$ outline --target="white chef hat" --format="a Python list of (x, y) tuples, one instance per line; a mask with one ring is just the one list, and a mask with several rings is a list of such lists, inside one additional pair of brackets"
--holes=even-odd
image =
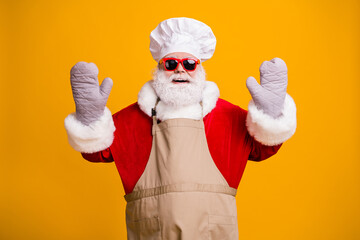
[(210, 27), (203, 23), (197, 20), (189, 18), (171, 18), (161, 22), (150, 34), (150, 50), (154, 59), (158, 62), (166, 55), (173, 52), (185, 52), (193, 55), (202, 61), (210, 59), (215, 51), (216, 39)]

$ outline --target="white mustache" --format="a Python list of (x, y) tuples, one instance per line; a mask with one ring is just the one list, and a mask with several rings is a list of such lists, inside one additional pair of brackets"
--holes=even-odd
[(193, 80), (190, 76), (185, 75), (181, 74), (173, 74), (168, 78), (170, 82), (174, 80), (181, 80), (179, 79), (183, 80), (186, 80), (190, 82)]

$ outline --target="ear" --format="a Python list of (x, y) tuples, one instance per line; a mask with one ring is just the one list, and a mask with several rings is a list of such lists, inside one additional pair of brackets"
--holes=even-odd
[(165, 70), (164, 67), (163, 63), (160, 62), (162, 61), (158, 62), (157, 68), (159, 69), (157, 70)]

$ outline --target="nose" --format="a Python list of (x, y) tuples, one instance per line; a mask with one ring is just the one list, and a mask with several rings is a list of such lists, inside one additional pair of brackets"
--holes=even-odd
[(175, 68), (175, 73), (185, 72), (185, 70), (182, 65), (182, 63), (179, 63), (176, 69)]

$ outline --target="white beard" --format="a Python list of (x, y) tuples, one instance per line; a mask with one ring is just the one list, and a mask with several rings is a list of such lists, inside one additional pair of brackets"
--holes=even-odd
[[(197, 103), (201, 102), (206, 80), (206, 75), (203, 67), (199, 64), (195, 77), (191, 78), (187, 73), (179, 74), (172, 74), (168, 79), (165, 75), (165, 71), (163, 70), (156, 69), (153, 75), (153, 87), (157, 95), (165, 104), (170, 105), (175, 107), (186, 106)], [(190, 81), (188, 83), (184, 83), (176, 84), (172, 82), (175, 78), (179, 78)]]

